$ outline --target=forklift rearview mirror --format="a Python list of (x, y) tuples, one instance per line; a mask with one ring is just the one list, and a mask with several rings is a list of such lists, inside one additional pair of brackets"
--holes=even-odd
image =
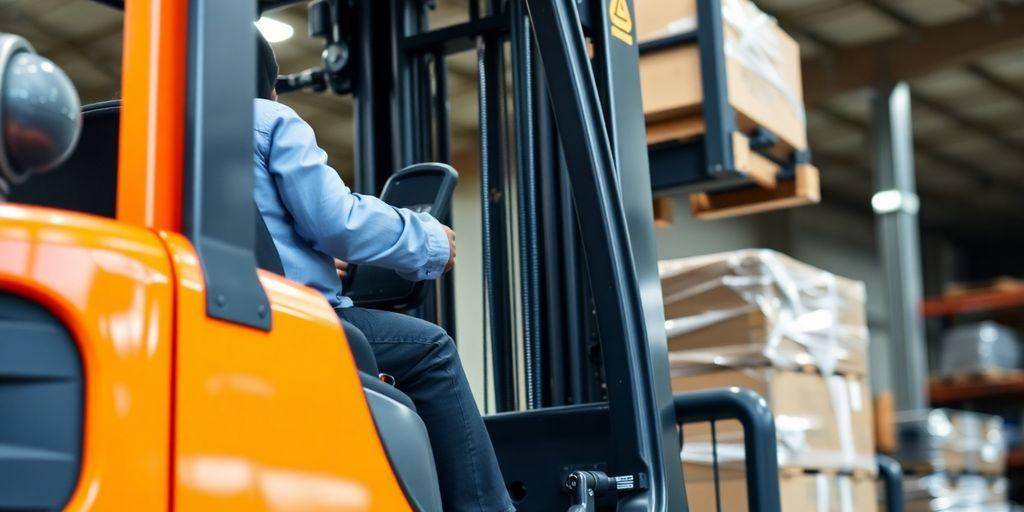
[(0, 33), (0, 139), (0, 199), (7, 193), (8, 187), (22, 183), (33, 173), (42, 173), (56, 168), (73, 152), (81, 130), (81, 110), (78, 94), (68, 76), (50, 60), (35, 53), (32, 47), (22, 38), (16, 35)]

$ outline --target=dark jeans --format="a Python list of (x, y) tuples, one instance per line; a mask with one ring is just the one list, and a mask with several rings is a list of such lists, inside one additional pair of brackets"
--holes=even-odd
[(427, 428), (439, 477), (444, 511), (505, 512), (514, 510), (498, 466), (492, 444), (474, 400), (453, 340), (439, 326), (414, 317), (390, 312), (352, 307), (337, 310), (339, 316), (362, 331), (373, 348), (380, 370), (395, 377), (396, 387), (411, 398)]

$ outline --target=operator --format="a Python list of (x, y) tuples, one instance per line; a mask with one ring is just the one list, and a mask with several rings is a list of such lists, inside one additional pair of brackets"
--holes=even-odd
[(444, 511), (514, 511), (498, 466), (494, 450), (472, 394), (453, 341), (441, 327), (420, 319), (398, 313), (354, 307), (352, 301), (343, 294), (340, 261), (337, 267), (335, 259), (392, 269), (408, 280), (436, 279), (452, 268), (456, 256), (454, 231), (428, 214), (392, 207), (375, 197), (352, 193), (328, 162), (327, 154), (318, 146), (312, 128), (289, 107), (276, 102), (275, 84), (279, 70), (271, 45), (258, 35), (257, 96), (255, 103), (255, 201), (278, 251), (287, 277), (316, 289), (324, 295), (340, 317), (362, 331), (370, 343), (381, 371), (395, 376), (396, 385), (412, 399), (427, 429), (434, 452)]

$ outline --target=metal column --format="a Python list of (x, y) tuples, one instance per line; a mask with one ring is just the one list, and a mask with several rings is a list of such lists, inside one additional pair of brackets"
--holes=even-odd
[(878, 241), (886, 286), (892, 368), (893, 389), (898, 410), (920, 409), (927, 406), (926, 388), (928, 367), (920, 306), (922, 298), (922, 282), (917, 213), (919, 204), (916, 190), (909, 86), (905, 82), (876, 89), (873, 101), (873, 144), (875, 156), (875, 194), (872, 199), (872, 206), (875, 211)]

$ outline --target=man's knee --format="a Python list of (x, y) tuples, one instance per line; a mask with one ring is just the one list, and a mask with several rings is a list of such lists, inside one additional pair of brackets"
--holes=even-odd
[(431, 351), (439, 364), (446, 366), (459, 363), (459, 359), (457, 347), (453, 339), (441, 327), (435, 326), (436, 330), (432, 334), (430, 338), (432, 347)]

